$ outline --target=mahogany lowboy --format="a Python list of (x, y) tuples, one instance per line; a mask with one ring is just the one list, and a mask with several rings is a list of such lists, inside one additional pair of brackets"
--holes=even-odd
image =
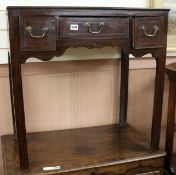
[[(27, 146), (27, 138), (30, 144), (30, 136), (26, 138), (26, 133), (24, 107), (22, 85), (21, 64), (26, 62), (27, 59), (32, 56), (45, 61), (51, 60), (53, 56), (61, 56), (68, 47), (75, 47), (100, 48), (106, 46), (119, 46), (121, 49), (121, 79), (120, 102), (119, 124), (115, 132), (111, 133), (111, 129), (102, 130), (107, 138), (110, 136), (110, 142), (104, 142), (104, 138), (96, 134), (100, 127), (94, 128), (97, 142), (92, 139), (92, 144), (100, 143), (101, 147), (99, 151), (104, 151), (110, 155), (97, 157), (94, 163), (90, 164), (81, 158), (90, 152), (91, 146), (83, 147), (77, 150), (79, 162), (85, 161), (86, 167), (78, 168), (82, 163), (70, 162), (67, 164), (73, 168), (64, 170), (66, 171), (48, 172), (48, 174), (60, 174), (105, 175), (138, 174), (144, 175), (163, 174), (163, 163), (164, 153), (158, 152), (160, 136), (162, 107), (164, 83), (164, 72), (166, 56), (167, 27), (168, 23), (168, 9), (144, 9), (122, 8), (108, 8), (46, 7), (8, 7), (9, 30), (10, 40), (9, 68), (12, 109), (14, 128), (14, 137), (16, 141), (9, 136), (4, 136), (2, 140), (6, 175), (11, 175), (14, 171), (18, 174), (41, 174), (41, 170), (34, 172), (32, 168), (38, 165), (36, 160), (36, 165), (31, 164), (30, 155)], [(153, 107), (153, 116), (151, 136), (150, 149), (146, 143), (146, 148), (140, 146), (139, 137), (137, 133), (126, 128), (127, 118), (128, 84), (129, 54), (140, 57), (150, 52), (156, 60), (156, 72), (155, 89)], [(130, 149), (127, 145), (125, 152), (119, 148), (120, 141), (128, 137), (135, 141), (131, 143)], [(85, 138), (88, 137), (89, 129), (81, 130), (81, 137)], [(46, 143), (52, 138), (43, 133), (43, 137)], [(19, 162), (18, 166), (13, 158), (9, 159), (13, 155), (17, 155)], [(79, 132), (79, 130), (66, 131), (63, 132), (64, 134)], [(34, 141), (37, 141), (31, 145), (41, 144), (35, 137), (34, 132)], [(46, 163), (57, 159), (49, 157)], [(130, 156), (135, 154), (134, 158), (129, 162)], [(11, 149), (8, 144), (17, 145)], [(115, 155), (121, 159), (111, 159)], [(138, 154), (137, 148), (144, 153)], [(61, 132), (56, 132), (60, 138)], [(70, 159), (74, 154), (70, 153)], [(98, 164), (98, 162), (104, 162), (104, 164)], [(133, 170), (128, 171), (130, 166)], [(24, 169), (29, 171), (23, 173)], [(128, 157), (124, 156), (129, 152)], [(57, 151), (61, 151), (59, 146)], [(7, 151), (9, 147), (12, 151)], [(93, 168), (93, 171), (88, 168), (89, 167)], [(12, 163), (7, 164), (8, 160)], [(108, 144), (107, 148), (104, 144)], [(116, 160), (115, 164), (112, 160)], [(114, 150), (114, 145), (117, 146)], [(64, 160), (64, 154), (62, 158)]]

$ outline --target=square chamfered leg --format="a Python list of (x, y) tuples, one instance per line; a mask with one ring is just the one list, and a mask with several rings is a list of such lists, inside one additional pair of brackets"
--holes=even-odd
[(13, 81), (12, 72), (11, 59), (9, 51), (8, 53), (8, 64), (9, 68), (8, 66), (9, 70), (9, 79), (10, 91), (11, 105), (12, 114), (13, 128), (14, 138), (16, 141), (17, 137), (16, 122), (15, 119), (16, 121), (14, 107), (14, 103), (13, 88)]
[(121, 60), (121, 75), (120, 92), (120, 109), (119, 120), (119, 124), (121, 128), (125, 127), (127, 122), (127, 108), (128, 104), (127, 106), (128, 100), (128, 82), (129, 66), (129, 54), (122, 51)]
[(19, 160), (21, 169), (25, 169), (28, 168), (28, 159), (27, 144), (26, 135), (25, 118), (24, 107), (23, 96), (22, 79), (21, 70), (20, 51), (19, 37), (19, 33), (14, 34), (14, 31), (18, 31), (19, 29), (19, 24), (18, 26), (19, 21), (19, 17), (15, 15), (13, 16), (9, 16), (9, 23), (12, 25), (9, 25), (9, 33), (13, 36), (12, 40), (14, 41), (10, 43), (10, 53), (11, 55), (9, 64), (9, 70), (10, 76), (9, 74), (10, 80), (11, 92), (12, 106), (14, 126), (17, 138), (18, 147), (19, 155)]

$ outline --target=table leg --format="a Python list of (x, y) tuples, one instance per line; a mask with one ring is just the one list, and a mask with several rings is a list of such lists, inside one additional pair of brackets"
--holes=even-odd
[(170, 79), (169, 84), (169, 96), (168, 105), (167, 122), (166, 139), (165, 146), (165, 150), (167, 154), (165, 158), (165, 168), (169, 173), (170, 174), (174, 174), (174, 170), (175, 169), (171, 168), (172, 155), (173, 151), (174, 134), (175, 116), (176, 97), (176, 80), (174, 80)]
[(161, 126), (162, 109), (163, 99), (164, 84), (165, 74), (165, 64), (166, 56), (165, 51), (160, 50), (160, 56), (154, 59), (156, 59), (156, 71), (155, 84), (154, 97), (153, 114), (152, 123), (151, 140), (151, 145), (152, 151), (155, 151), (159, 149), (160, 136)]
[(28, 160), (27, 143), (26, 134), (25, 119), (24, 108), (23, 95), (22, 84), (21, 67), (20, 42), (19, 37), (20, 39), (19, 32), (19, 16), (15, 13), (14, 15), (10, 15), (8, 16), (9, 24), (9, 33), (11, 37), (10, 45), (11, 57), (9, 57), (10, 61), (9, 70), (10, 75), (11, 97), (14, 116), (14, 125), (17, 138), (17, 139), (19, 154), (20, 168), (23, 169), (27, 169), (29, 166)]
[(9, 80), (10, 90), (11, 104), (12, 115), (13, 127), (14, 135), (14, 139), (17, 140), (17, 135), (16, 127), (16, 123), (15, 119), (16, 121), (15, 117), (14, 104), (13, 88), (12, 73), (11, 58), (9, 52), (8, 55), (8, 59), (9, 73)]
[(122, 128), (126, 126), (127, 120), (127, 111), (128, 95), (128, 82), (129, 66), (129, 56), (128, 52), (127, 54), (123, 52), (122, 51), (121, 62), (121, 76), (120, 93), (120, 106), (119, 121), (120, 128), (121, 126)]
[(11, 80), (12, 83), (11, 83), (13, 91), (12, 92), (14, 109), (15, 117), (15, 122), (17, 138), (19, 153), (19, 157), (20, 165), (21, 169), (27, 169), (28, 167), (28, 162), (27, 143), (26, 136), (25, 119), (24, 108), (23, 95), (22, 86), (21, 67), (21, 63), (15, 62), (12, 61), (16, 59), (12, 59), (11, 66), (12, 75)]

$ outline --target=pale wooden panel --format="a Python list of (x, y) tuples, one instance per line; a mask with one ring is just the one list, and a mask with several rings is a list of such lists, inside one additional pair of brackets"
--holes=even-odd
[(9, 48), (8, 35), (8, 31), (6, 30), (0, 30), (0, 36), (1, 40), (0, 44), (0, 48)]
[(149, 135), (151, 127), (151, 118), (152, 114), (153, 98), (154, 82), (155, 72), (153, 69), (149, 69), (143, 70), (144, 69), (141, 69), (137, 70), (131, 70), (129, 76), (129, 92), (128, 111), (129, 123), (130, 123), (136, 128), (142, 132), (145, 136), (149, 137)]
[[(28, 131), (38, 131), (68, 128), (90, 126), (106, 124), (112, 123), (113, 121), (117, 121), (117, 106), (115, 109), (113, 105), (117, 105), (117, 98), (114, 102), (114, 92), (117, 97), (117, 62), (116, 60), (101, 60), (99, 61), (93, 60), (91, 61), (59, 62), (48, 64), (43, 64), (41, 75), (34, 66), (34, 74), (32, 75), (24, 76), (23, 80), (24, 84), (24, 96), (26, 116), (27, 125)], [(31, 69), (31, 64), (23, 65), (23, 71)], [(43, 120), (48, 122), (42, 122)]]
[[(152, 118), (153, 103), (154, 93), (155, 69), (137, 69), (135, 70), (131, 70), (129, 76), (129, 93), (128, 110), (129, 122), (131, 123), (137, 128), (142, 131), (144, 131), (144, 134), (148, 137), (150, 137), (150, 133)], [(168, 78), (169, 77), (165, 76), (165, 87), (163, 105), (163, 110), (162, 127), (165, 128), (166, 126), (167, 109), (168, 93)]]
[[(1, 96), (0, 105), (0, 136), (8, 133), (12, 133), (12, 128), (11, 111), (10, 101), (9, 86), (9, 82), (7, 78), (8, 77), (1, 77), (0, 80), (0, 98)], [(1, 140), (0, 143), (0, 174), (4, 175), (3, 170), (3, 166), (2, 153)], [(0, 66), (0, 72), (5, 71), (5, 74), (7, 74), (7, 66), (1, 68)]]
[(4, 9), (4, 11), (0, 11), (0, 30), (3, 30), (1, 29), (6, 30), (7, 30), (7, 25), (8, 27), (7, 23), (8, 25), (6, 12)]
[[(38, 64), (27, 64), (23, 66), (23, 72), (24, 96), (26, 116), (29, 125), (28, 129), (29, 131), (57, 129), (74, 127), (81, 127), (86, 125), (88, 118), (90, 125), (97, 125), (96, 115), (100, 124), (105, 124), (111, 122), (118, 121), (112, 117), (117, 116), (117, 108), (113, 105), (117, 106), (117, 97), (114, 102), (114, 96), (117, 96), (117, 87), (118, 75), (117, 71), (118, 65), (116, 60), (94, 60), (90, 61), (81, 61), (59, 62), (54, 63), (54, 62)], [(8, 75), (7, 66), (1, 66), (1, 78), (2, 92), (1, 96), (5, 94), (9, 95), (9, 91), (7, 73)], [(5, 112), (9, 115), (11, 115), (9, 108), (10, 105), (9, 100), (9, 96), (4, 96), (5, 100), (7, 100), (8, 104), (1, 101), (3, 103), (1, 106), (2, 117)], [(75, 116), (79, 117), (83, 116), (83, 120), (79, 119), (80, 121), (75, 123), (76, 117)], [(65, 120), (65, 125), (60, 123)], [(37, 118), (40, 122), (36, 122)], [(38, 123), (38, 127), (34, 125)], [(75, 126), (71, 123), (77, 124)], [(58, 113), (62, 115), (58, 116)], [(9, 116), (5, 118), (8, 119)], [(86, 106), (86, 108), (82, 107)]]
[(0, 132), (2, 136), (2, 134), (11, 133), (12, 129), (11, 114), (11, 109), (10, 102), (9, 98), (10, 100), (9, 87), (9, 82), (7, 78), (5, 77), (0, 79), (1, 83), (0, 87), (1, 97), (0, 114), (1, 118), (0, 127)]

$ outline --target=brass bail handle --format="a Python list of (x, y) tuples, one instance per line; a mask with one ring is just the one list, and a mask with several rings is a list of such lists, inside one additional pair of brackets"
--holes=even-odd
[(47, 30), (48, 32), (48, 27), (43, 27), (41, 30), (42, 34), (40, 35), (36, 35), (32, 34), (32, 27), (30, 26), (26, 26), (25, 29), (25, 31), (29, 32), (31, 37), (34, 38), (39, 38), (37, 39), (42, 38), (44, 38), (46, 33)]
[(144, 25), (142, 25), (140, 29), (144, 32), (144, 35), (150, 37), (154, 37), (159, 30), (159, 27), (156, 25), (153, 26), (153, 32), (154, 30), (153, 34), (148, 34)]
[(101, 32), (103, 27), (104, 27), (105, 23), (103, 22), (99, 22), (101, 23), (97, 24), (98, 28), (98, 31), (93, 31), (91, 28), (91, 24), (87, 22), (85, 24), (84, 22), (84, 26), (88, 29), (88, 32), (93, 34), (97, 34)]

